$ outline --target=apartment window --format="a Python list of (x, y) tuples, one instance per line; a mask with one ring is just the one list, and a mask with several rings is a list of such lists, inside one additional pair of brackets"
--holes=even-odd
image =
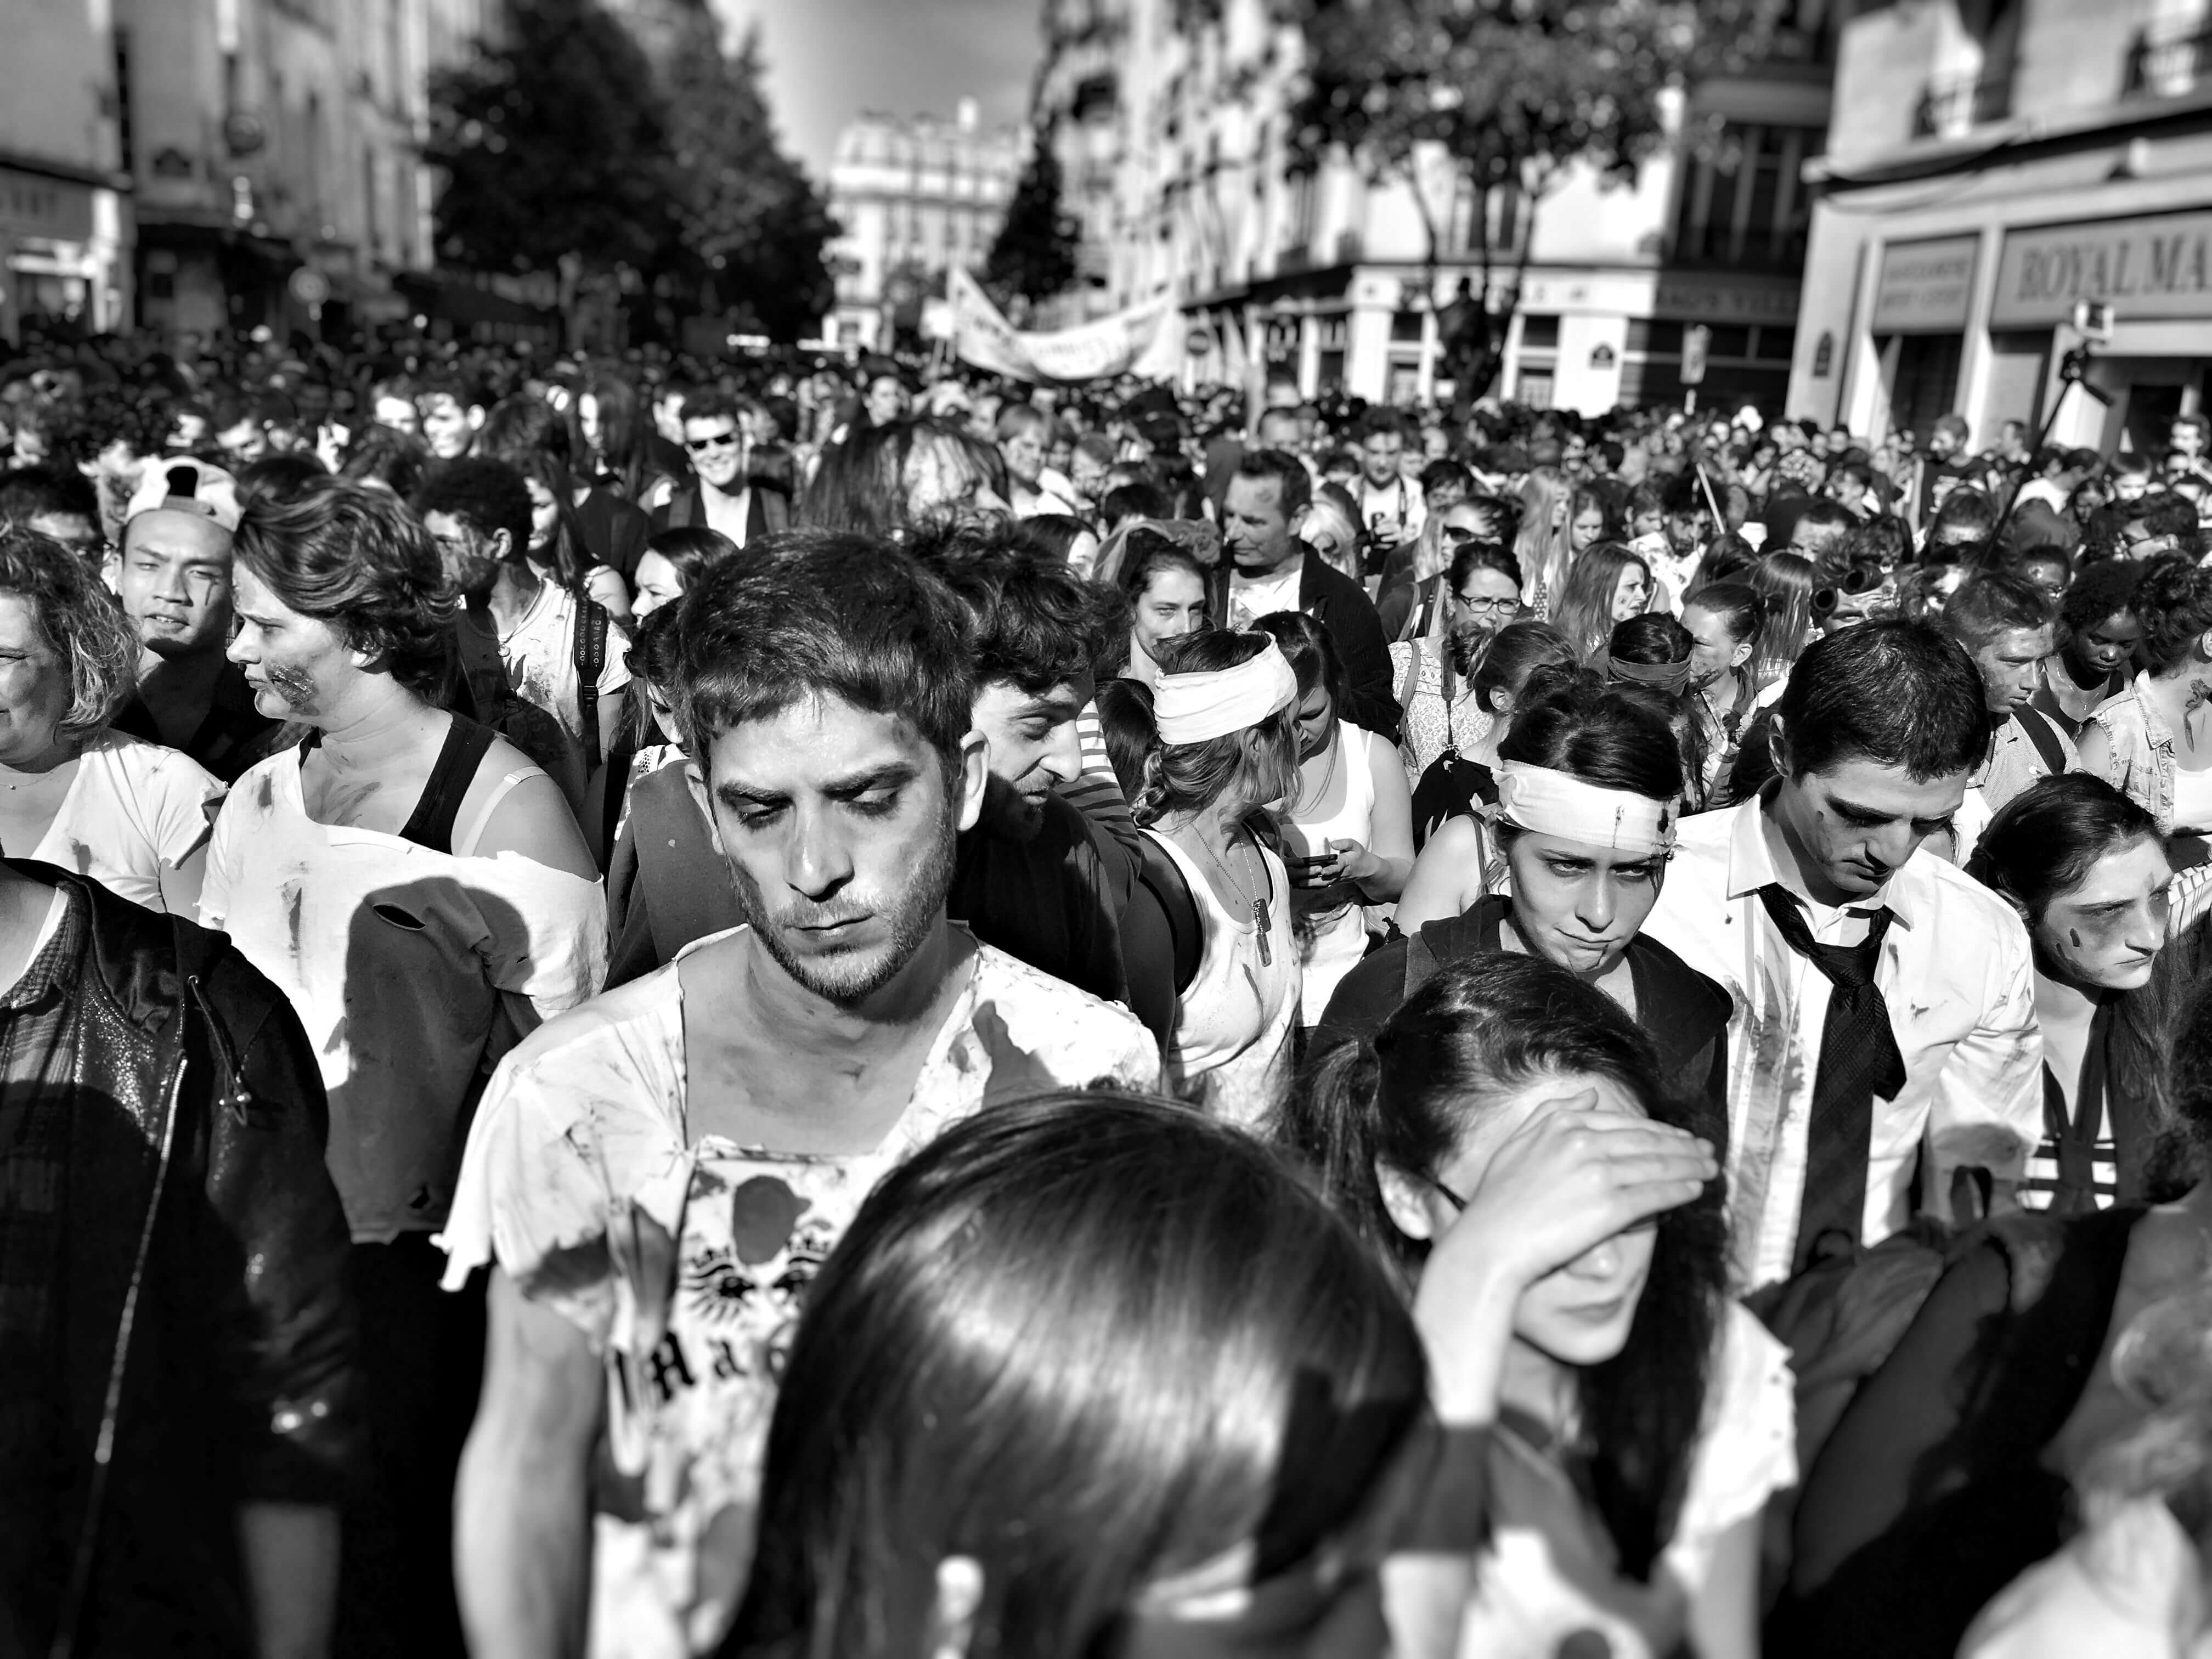
[(1481, 190), (1462, 174), (1455, 179), (1452, 200), (1442, 230), (1443, 251), (1448, 254), (1469, 255), (1480, 251), (1483, 229), (1486, 223), (1490, 246), (1493, 252), (1508, 252), (1516, 249), (1525, 216), (1522, 192), (1510, 185), (1490, 191)]
[(1316, 174), (1309, 170), (1291, 173), (1286, 181), (1286, 210), (1283, 246), (1303, 248), (1310, 247), (1315, 236), (1317, 202), (1317, 182)]
[(1521, 349), (1524, 350), (1555, 350), (1559, 346), (1560, 318), (1553, 314), (1524, 314), (1522, 319)]
[(1715, 155), (1683, 156), (1674, 227), (1674, 258), (1682, 262), (1711, 261), (1761, 268), (1789, 266), (1802, 261), (1809, 221), (1809, 204), (1800, 182), (1803, 163), (1820, 150), (1820, 134), (1802, 128), (1729, 123)]
[(1423, 337), (1424, 314), (1419, 312), (1401, 311), (1394, 314), (1391, 337), (1393, 343), (1419, 343)]

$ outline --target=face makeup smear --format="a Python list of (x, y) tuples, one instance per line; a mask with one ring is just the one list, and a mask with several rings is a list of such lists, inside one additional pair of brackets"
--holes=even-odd
[(303, 710), (312, 707), (316, 699), (316, 687), (312, 677), (301, 670), (273, 665), (264, 671), (264, 678), (283, 700), (295, 710)]

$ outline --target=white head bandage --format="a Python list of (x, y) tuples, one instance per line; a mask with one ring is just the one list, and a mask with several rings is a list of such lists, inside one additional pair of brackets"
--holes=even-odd
[(1638, 855), (1668, 852), (1674, 843), (1679, 802), (1657, 800), (1635, 793), (1595, 785), (1559, 771), (1506, 760), (1501, 763), (1498, 778), (1499, 814), (1507, 821), (1525, 830)]
[(1272, 638), (1264, 650), (1246, 662), (1227, 669), (1191, 673), (1164, 673), (1158, 678), (1154, 696), (1155, 719), (1160, 741), (1169, 746), (1200, 743), (1254, 726), (1293, 703), (1297, 698), (1296, 675)]

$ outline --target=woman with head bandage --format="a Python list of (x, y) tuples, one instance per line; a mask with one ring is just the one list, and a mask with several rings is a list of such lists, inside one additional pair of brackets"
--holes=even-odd
[(1345, 979), (1313, 1039), (1316, 1050), (1375, 1030), (1389, 1010), (1434, 965), (1465, 953), (1504, 951), (1545, 957), (1603, 991), (1629, 1012), (1654, 1039), (1672, 1087), (1686, 1098), (1704, 1102), (1712, 1121), (1700, 1127), (1719, 1144), (1725, 1129), (1725, 1028), (1732, 1006), (1723, 989), (1639, 931), (1659, 895), (1679, 814), (1684, 773), (1664, 707), (1643, 689), (1601, 684), (1589, 670), (1541, 670), (1531, 678), (1510, 732), (1499, 746), (1498, 804), (1486, 820), (1450, 819), (1427, 841), (1398, 908), (1397, 925), (1406, 936), (1367, 958)]
[(1701, 811), (1706, 799), (1706, 746), (1692, 684), (1697, 641), (1680, 620), (1662, 611), (1637, 616), (1615, 625), (1606, 646), (1592, 659), (1590, 665), (1607, 683), (1646, 691), (1664, 706), (1680, 753), (1685, 782), (1684, 811)]
[(1301, 973), (1291, 921), (1291, 884), (1282, 861), (1256, 836), (1249, 821), (1263, 808), (1293, 797), (1298, 787), (1297, 681), (1275, 641), (1263, 633), (1197, 633), (1164, 647), (1152, 702), (1157, 741), (1146, 753), (1132, 811), (1138, 824), (1180, 872), (1203, 926), (1204, 950), (1194, 978), (1180, 992), (1166, 1066), (1171, 1088), (1216, 1115), (1249, 1127), (1272, 1115), (1290, 1078)]

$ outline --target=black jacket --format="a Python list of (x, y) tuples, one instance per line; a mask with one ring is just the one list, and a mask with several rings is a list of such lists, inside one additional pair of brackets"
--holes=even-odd
[[(15, 867), (91, 905), (74, 993), (79, 1011), (66, 1198), (65, 1331), (60, 1382), (70, 1416), (55, 1466), (61, 1487), (46, 1582), (14, 1598), (17, 1629), (43, 1644), (73, 1625), (77, 1654), (237, 1653), (252, 1647), (236, 1540), (235, 1509), (248, 1503), (337, 1504), (359, 1449), (354, 1313), (343, 1285), (349, 1235), (324, 1160), (328, 1109), (315, 1055), (287, 1001), (221, 934), (137, 907), (69, 872), (14, 860)], [(87, 1562), (75, 1601), (60, 1588)], [(0, 1492), (0, 1528), (7, 1528), (10, 1494)], [(96, 1449), (112, 1442), (104, 1472)]]
[[(1723, 987), (1691, 968), (1668, 948), (1646, 934), (1632, 939), (1626, 954), (1637, 1003), (1636, 1018), (1656, 1048), (1660, 1074), (1672, 1096), (1692, 1114), (1688, 1126), (1724, 1155), (1728, 1133), (1726, 1036), (1733, 1004)], [(1491, 895), (1459, 917), (1425, 924), (1413, 939), (1397, 938), (1367, 957), (1340, 983), (1309, 1043), (1310, 1058), (1356, 1038), (1370, 1040), (1410, 993), (1440, 966), (1462, 957), (1500, 949), (1500, 925), (1509, 901)], [(1417, 942), (1421, 954), (1409, 966), (1408, 957)]]
[[(1304, 550), (1297, 607), (1321, 624), (1334, 647), (1344, 675), (1340, 715), (1395, 744), (1400, 738), (1401, 710), (1395, 698), (1388, 645), (1376, 611), (1361, 586), (1340, 573), (1310, 550)], [(1213, 570), (1211, 614), (1221, 621), (1228, 618), (1231, 568), (1226, 559)]]

